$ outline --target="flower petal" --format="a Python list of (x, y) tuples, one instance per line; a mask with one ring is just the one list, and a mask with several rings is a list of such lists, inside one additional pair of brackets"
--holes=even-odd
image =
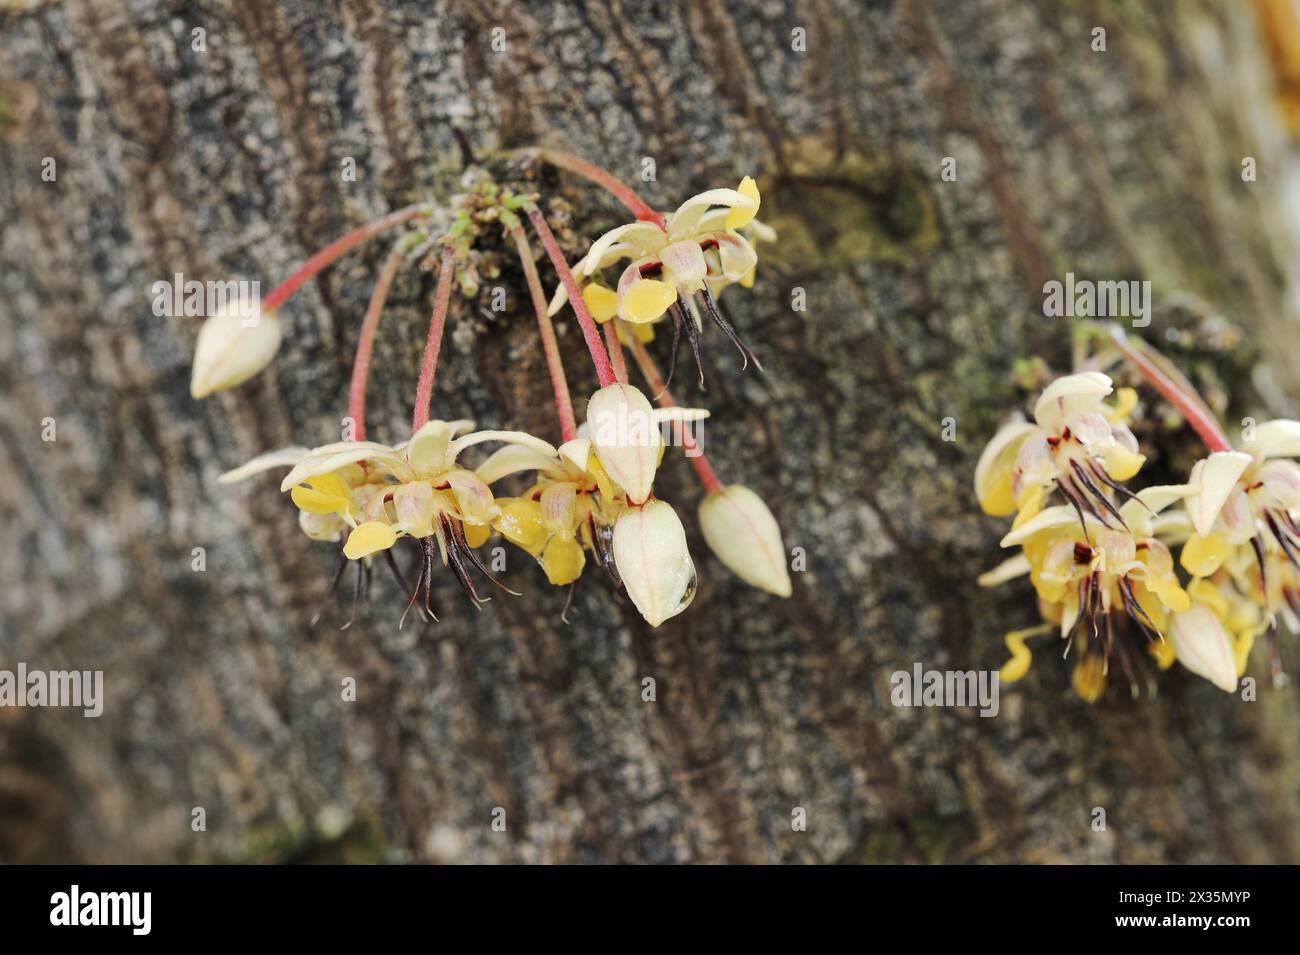
[(1258, 425), (1255, 431), (1254, 440), (1249, 443), (1250, 450), (1260, 458), (1288, 457), (1300, 457), (1300, 422), (1287, 419), (1275, 419)]
[(1098, 372), (1087, 372), (1057, 378), (1043, 392), (1035, 406), (1034, 418), (1040, 426), (1054, 433), (1062, 428), (1066, 418), (1100, 405), (1102, 399), (1112, 391), (1113, 386), (1110, 377)]
[(574, 538), (577, 515), (577, 484), (565, 481), (555, 483), (545, 488), (540, 498), (542, 521), (551, 534), (567, 539)]
[(547, 473), (559, 473), (560, 462), (532, 448), (514, 444), (509, 444), (495, 451), (475, 469), (475, 473), (487, 484), (492, 484), (509, 475), (531, 470)]
[(739, 185), (737, 191), (742, 195), (752, 199), (754, 203), (753, 207), (739, 206), (731, 208), (726, 221), (727, 229), (738, 229), (747, 225), (756, 215), (761, 204), (761, 196), (755, 180), (749, 176), (745, 176)]
[(451, 465), (465, 448), (488, 441), (498, 441), (529, 448), (553, 460), (557, 457), (557, 450), (548, 442), (521, 431), (484, 430), (465, 435), (452, 441), (447, 449), (446, 464)]
[(252, 476), (277, 467), (287, 466), (291, 467), (296, 464), (310, 453), (309, 449), (301, 447), (291, 447), (261, 454), (239, 467), (226, 472), (218, 477), (218, 483), (225, 484), (240, 482)]
[(659, 451), (662, 441), (658, 426), (654, 423), (653, 410), (647, 398), (633, 386), (615, 383), (598, 390), (589, 401), (587, 415), (593, 445), (608, 476), (625, 491), (631, 504), (640, 504), (649, 497), (658, 463)]
[(544, 571), (549, 582), (556, 586), (569, 585), (581, 575), (586, 560), (583, 548), (575, 539), (567, 538), (553, 537), (546, 545), (540, 559)]
[(985, 447), (976, 466), (974, 478), (974, 488), (977, 499), (985, 513), (995, 516), (1008, 516), (1016, 512), (1017, 506), (1011, 488), (1012, 470), (1021, 444), (1030, 433), (1036, 430), (1035, 426), (1023, 420), (1012, 420), (999, 429)]
[(398, 522), (405, 526), (406, 533), (411, 537), (424, 538), (433, 534), (433, 520), (435, 513), (435, 498), (433, 489), (429, 481), (420, 480), (404, 483), (393, 492), (392, 498), (395, 514)]
[(538, 502), (522, 498), (500, 500), (501, 512), (493, 525), (508, 540), (536, 557), (540, 557), (549, 536), (541, 517), (541, 507)]
[(407, 459), (413, 471), (420, 477), (433, 477), (454, 462), (455, 454), (449, 454), (449, 446), (453, 436), (474, 426), (474, 422), (466, 419), (452, 421), (432, 420), (425, 423), (411, 438), (405, 450)]
[(558, 450), (559, 456), (569, 462), (581, 473), (585, 473), (588, 468), (588, 464), (591, 448), (591, 442), (589, 438), (575, 438), (561, 445)]
[[(698, 241), (691, 239), (672, 243), (661, 250), (660, 256), (664, 271), (664, 278), (669, 285), (692, 293), (702, 287), (703, 280), (709, 271), (703, 251)], [(629, 294), (638, 286), (644, 285), (644, 281), (630, 289)], [(671, 301), (664, 305), (665, 310)], [(675, 290), (672, 298), (676, 300)]]
[(574, 269), (574, 273), (580, 277), (590, 276), (600, 269), (606, 253), (617, 243), (627, 243), (642, 249), (644, 254), (654, 254), (666, 241), (666, 234), (652, 223), (638, 221), (617, 227), (605, 233), (593, 242), (587, 253)]
[(314, 514), (304, 510), (300, 510), (298, 515), (300, 528), (307, 537), (313, 540), (331, 542), (340, 541), (345, 524), (337, 514)]
[(1239, 451), (1213, 452), (1209, 457), (1197, 462), (1188, 481), (1198, 488), (1187, 498), (1186, 506), (1198, 534), (1205, 536), (1209, 534), (1219, 514), (1241, 475), (1252, 462), (1252, 457)]
[(382, 522), (368, 521), (357, 526), (349, 535), (344, 547), (344, 555), (351, 561), (392, 547), (398, 538), (392, 526)]
[(619, 317), (634, 324), (652, 322), (663, 316), (670, 306), (677, 301), (677, 289), (666, 282), (655, 279), (637, 279), (626, 286), (619, 294)]
[(1023, 552), (1002, 562), (995, 567), (981, 575), (977, 579), (978, 584), (983, 587), (992, 587), (1012, 579), (1029, 574), (1032, 568), (1027, 556)]
[(1183, 485), (1159, 485), (1150, 487), (1137, 492), (1136, 499), (1129, 499), (1120, 508), (1121, 517), (1136, 536), (1152, 536), (1151, 522), (1154, 517), (1171, 505), (1196, 490), (1195, 485), (1185, 484)]
[(314, 477), (338, 470), (350, 464), (365, 461), (379, 462), (383, 467), (401, 467), (401, 459), (386, 446), (369, 442), (353, 442), (341, 444), (346, 450), (322, 453), (318, 449), (300, 461), (283, 480), (280, 488), (283, 492)]
[(616, 292), (604, 286), (592, 283), (586, 286), (583, 290), (582, 297), (589, 310), (594, 321), (600, 324), (608, 321), (616, 316), (618, 307), (618, 296)]
[(1060, 505), (1045, 509), (1030, 520), (1015, 528), (1001, 540), (1000, 546), (1005, 547), (1016, 546), (1043, 532), (1078, 523), (1078, 516), (1071, 506)]
[(463, 522), (469, 524), (488, 524), (499, 516), (500, 511), (487, 484), (478, 477), (474, 472), (462, 469), (456, 469), (444, 473), (442, 477), (450, 486)]
[(723, 233), (715, 237), (718, 243), (719, 259), (723, 275), (728, 281), (740, 281), (752, 271), (757, 264), (758, 256), (752, 245), (741, 236)]
[(747, 196), (736, 190), (722, 188), (704, 191), (689, 198), (670, 216), (668, 223), (669, 241), (692, 237), (697, 234), (699, 221), (711, 206), (737, 207), (757, 210), (759, 204), (756, 198)]

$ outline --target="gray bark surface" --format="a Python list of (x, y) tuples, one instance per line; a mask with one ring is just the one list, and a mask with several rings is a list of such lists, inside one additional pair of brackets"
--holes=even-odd
[[(69, 710), (0, 708), (0, 860), (193, 861), (374, 860), (576, 862), (1300, 862), (1300, 696), (1268, 685), (1265, 648), (1251, 662), (1261, 696), (1248, 704), (1178, 670), (1161, 677), (1157, 698), (1132, 700), (1119, 685), (1093, 707), (1070, 694), (1068, 663), (1040, 644), (1030, 676), (1003, 692), (1000, 716), (891, 706), (888, 674), (913, 667), (997, 668), (1003, 631), (1037, 622), (1027, 583), (982, 592), (974, 578), (998, 561), (1003, 523), (980, 515), (969, 486), (977, 455), (1005, 413), (1026, 399), (1011, 375), (1022, 358), (1069, 368), (1068, 324), (1042, 316), (1042, 283), (1068, 272), (1150, 280), (1163, 310), (1154, 327), (1186, 330), (1169, 352), (1232, 398), (1232, 413), (1288, 413), (1300, 379), (1286, 269), (1296, 260), (1279, 172), (1291, 146), (1273, 110), (1269, 62), (1250, 5), (1239, 3), (896, 2), (483, 2), (75, 0), (0, 4), (0, 379), (0, 577), (4, 582), (0, 667), (104, 669), (107, 700), (99, 720)], [(423, 196), (450, 197), (464, 169), (459, 134), (482, 156), (535, 143), (570, 149), (635, 182), (646, 156), (659, 174), (643, 191), (660, 208), (753, 171), (781, 241), (761, 248), (758, 285), (721, 301), (768, 371), (745, 373), (721, 336), (707, 335), (708, 391), (679, 368), (679, 398), (711, 408), (707, 445), (723, 478), (758, 490), (808, 562), (787, 602), (747, 589), (709, 554), (693, 520), (700, 493), (679, 454), (667, 458), (656, 489), (684, 515), (701, 582), (692, 608), (655, 632), (589, 566), (566, 626), (559, 592), (516, 550), (506, 576), (526, 597), (500, 596), (477, 614), (441, 574), (437, 626), (396, 628), (403, 598), (383, 574), (352, 628), (340, 603), (316, 627), (336, 552), (304, 538), (274, 475), (228, 489), (215, 477), (265, 449), (337, 440), (357, 328), (387, 244), (363, 246), (285, 306), (286, 341), (273, 368), (239, 389), (196, 403), (187, 390), (197, 320), (153, 316), (150, 287), (161, 278), (261, 279), (264, 291), (345, 230)], [(520, 270), (492, 244), (504, 270), (474, 297), (454, 296), (434, 415), (559, 437)], [(431, 274), (400, 275), (380, 331), (369, 403), (370, 435), (389, 442), (404, 437), (432, 295)], [(539, 187), (570, 254), (625, 215), (575, 176), (542, 173)], [(576, 400), (595, 387), (576, 326), (559, 329)], [(509, 289), (508, 312), (485, 312), (493, 284)], [(1241, 182), (1241, 157), (1258, 160), (1259, 182)], [(957, 158), (958, 182), (940, 181), (942, 157)], [(1215, 338), (1205, 311), (1242, 332)], [(1107, 28), (1108, 52), (1090, 50), (1092, 27)], [(341, 701), (343, 678), (357, 679), (358, 702)], [(343, 158), (356, 159), (358, 182), (340, 180)], [(192, 808), (206, 809), (207, 832), (191, 831)], [(45, 156), (58, 160), (56, 182), (39, 177)], [(191, 50), (192, 28), (206, 30), (207, 53)], [(206, 548), (207, 571), (191, 570), (192, 548)], [(642, 702), (642, 678), (656, 679), (657, 701)], [(807, 52), (791, 50), (793, 29), (807, 29)]]

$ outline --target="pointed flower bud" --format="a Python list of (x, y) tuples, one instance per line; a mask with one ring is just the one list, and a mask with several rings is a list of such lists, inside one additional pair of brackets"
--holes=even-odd
[(1169, 634), (1177, 659), (1187, 668), (1227, 692), (1236, 690), (1238, 674), (1230, 636), (1214, 613), (1204, 605), (1197, 604), (1184, 611), (1171, 616)]
[(672, 506), (655, 499), (642, 507), (626, 510), (615, 522), (612, 547), (616, 566), (628, 594), (643, 617), (654, 627), (685, 610), (693, 599), (696, 582), (695, 570), (688, 551), (684, 529)]
[(257, 314), (245, 308), (228, 307), (207, 318), (199, 332), (192, 369), (191, 395), (198, 399), (240, 384), (266, 367), (277, 352), (281, 339), (281, 329), (278, 316), (274, 311)]
[(789, 597), (792, 591), (780, 529), (772, 514), (760, 497), (747, 487), (734, 484), (708, 495), (699, 507), (700, 526), (707, 543), (724, 565), (748, 584), (781, 597)]

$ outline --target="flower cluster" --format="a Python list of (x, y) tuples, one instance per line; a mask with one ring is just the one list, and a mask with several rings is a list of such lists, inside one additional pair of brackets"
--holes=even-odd
[(1001, 544), (1020, 552), (979, 579), (987, 587), (1028, 574), (1044, 624), (1005, 635), (1011, 657), (1000, 671), (1004, 682), (1022, 678), (1032, 662), (1026, 639), (1057, 631), (1074, 659), (1072, 686), (1089, 703), (1104, 694), (1112, 662), (1118, 661), (1136, 695), (1141, 680), (1141, 656), (1148, 656), (1161, 671), (1176, 662), (1225, 691), (1235, 691), (1257, 637), (1273, 628), (1279, 614), (1293, 631), (1300, 630), (1300, 466), (1288, 459), (1300, 455), (1300, 422), (1280, 420), (1261, 424), (1243, 437), (1248, 452), (1233, 450), (1212, 414), (1188, 384), (1149, 348), (1114, 334), (1121, 355), (1183, 415), (1207, 443), (1209, 454), (1195, 464), (1185, 483), (1132, 490), (1128, 485), (1147, 462), (1129, 425), (1140, 401), (1134, 388), (1115, 388), (1111, 378), (1096, 369), (1066, 376), (1049, 383), (1034, 407), (1033, 422), (1014, 417), (993, 436), (977, 464), (974, 486), (981, 508), (990, 515), (1014, 518)]
[[(738, 349), (745, 364), (759, 362), (718, 309), (715, 298), (733, 282), (749, 288), (753, 284), (758, 258), (753, 242), (741, 232), (747, 232), (755, 241), (776, 239), (774, 230), (755, 219), (762, 198), (752, 177), (745, 177), (736, 189), (713, 189), (689, 198), (663, 222), (640, 220), (614, 228), (599, 237), (573, 271), (581, 283), (582, 296), (596, 321), (602, 324), (616, 317), (641, 330), (670, 317), (673, 323), (672, 366), (675, 362), (682, 329), (686, 331), (703, 384), (700, 338), (706, 313)], [(549, 313), (554, 315), (567, 303), (568, 289), (561, 284), (550, 302)], [(605, 281), (605, 270), (630, 259), (611, 288)]]
[[(475, 553), (494, 534), (530, 555), (552, 586), (574, 586), (591, 558), (654, 627), (686, 609), (696, 589), (696, 573), (678, 513), (654, 493), (654, 481), (674, 428), (705, 488), (699, 514), (702, 535), (723, 564), (752, 586), (783, 597), (792, 593), (779, 527), (760, 497), (742, 485), (723, 485), (687, 427), (709, 413), (675, 404), (637, 330), (672, 313), (678, 334), (687, 313), (696, 354), (702, 309), (752, 358), (718, 310), (715, 297), (728, 283), (752, 284), (757, 254), (738, 228), (769, 240), (775, 235), (753, 219), (759, 204), (758, 186), (747, 177), (737, 190), (712, 190), (691, 198), (669, 217), (658, 214), (602, 170), (560, 153), (535, 154), (605, 185), (638, 216), (638, 221), (601, 236), (572, 271), (534, 200), (485, 181), (459, 202), (449, 229), (435, 238), (426, 227), (404, 233), (384, 266), (362, 325), (348, 403), (353, 438), (310, 449), (298, 447), (263, 454), (219, 479), (233, 483), (275, 468), (290, 468), (280, 485), (298, 509), (300, 527), (310, 539), (342, 543), (339, 576), (350, 561), (357, 569), (356, 595), (368, 589), (372, 560), (384, 559), (421, 617), (434, 617), (431, 596), (435, 565), (448, 566), (475, 606), (485, 601), (475, 585), (476, 574), (505, 589)], [(532, 298), (563, 440), (557, 445), (518, 430), (475, 430), (471, 420), (428, 420), (433, 383), (455, 270), (490, 223), (501, 227), (516, 246)], [(409, 440), (389, 445), (365, 439), (364, 404), (371, 350), (388, 287), (400, 265), (441, 249), (441, 265)], [(276, 310), (302, 283), (361, 241), (402, 223), (425, 226), (436, 212), (424, 204), (399, 211), (351, 233), (316, 255), (263, 303), (259, 324), (228, 315), (211, 316), (199, 334), (191, 389), (197, 398), (240, 384), (270, 364), (282, 338)], [(587, 403), (585, 424), (577, 425), (551, 318), (570, 303), (592, 357), (600, 385)], [(562, 283), (547, 307), (523, 224), (530, 220)], [(660, 406), (627, 381), (624, 347), (629, 348)], [(392, 553), (404, 538), (415, 542), (414, 582), (399, 566)], [(602, 268), (632, 257), (614, 294), (603, 285)], [(462, 460), (470, 448), (489, 443), (500, 447), (472, 465)], [(529, 475), (518, 495), (502, 495), (493, 485)]]

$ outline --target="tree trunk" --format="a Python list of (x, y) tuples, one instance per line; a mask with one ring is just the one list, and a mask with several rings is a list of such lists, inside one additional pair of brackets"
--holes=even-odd
[[(1260, 700), (1246, 703), (1177, 668), (1158, 677), (1156, 697), (1133, 699), (1119, 682), (1094, 706), (1070, 695), (1068, 662), (1046, 649), (990, 720), (962, 708), (902, 709), (890, 704), (894, 670), (999, 667), (1005, 631), (1037, 622), (1028, 584), (981, 590), (975, 577), (998, 562), (1004, 523), (980, 515), (970, 488), (976, 457), (1005, 414), (1028, 400), (1014, 373), (1027, 358), (1070, 369), (1070, 321), (1043, 317), (1042, 284), (1067, 272), (1153, 282), (1156, 340), (1229, 400), (1227, 419), (1291, 412), (1300, 376), (1293, 340), (1295, 238), (1283, 199), (1294, 148), (1279, 117), (1258, 4), (915, 0), (886, 3), (567, 2), (219, 0), (204, 4), (28, 0), (0, 11), (0, 178), (5, 202), (0, 337), (4, 614), (0, 667), (103, 669), (106, 701), (99, 720), (68, 709), (0, 708), (0, 860), (96, 861), (380, 860), (574, 862), (1300, 862), (1300, 748), (1296, 686), (1273, 689), (1263, 647), (1251, 664)], [(216, 475), (269, 448), (337, 441), (358, 326), (387, 245), (370, 242), (304, 288), (283, 310), (287, 340), (270, 371), (201, 403), (187, 392), (197, 319), (156, 317), (150, 307), (157, 280), (259, 279), (267, 290), (332, 238), (395, 207), (457, 192), (469, 154), (540, 193), (570, 255), (627, 214), (576, 176), (499, 162), (501, 150), (538, 144), (567, 149), (608, 167), (662, 209), (753, 172), (780, 240), (763, 246), (756, 288), (728, 291), (722, 303), (767, 370), (746, 372), (721, 336), (706, 336), (707, 392), (679, 368), (678, 399), (712, 409), (707, 446), (723, 478), (758, 490), (807, 564), (786, 601), (747, 588), (709, 554), (692, 515), (701, 495), (678, 451), (669, 454), (655, 488), (683, 514), (701, 582), (691, 609), (655, 631), (589, 567), (564, 624), (564, 596), (515, 550), (505, 576), (525, 597), (499, 596), (477, 613), (443, 574), (435, 596), (441, 623), (397, 628), (404, 596), (384, 578), (346, 631), (347, 603), (326, 601), (336, 549), (306, 540), (274, 474), (229, 488)], [(433, 414), (559, 438), (525, 285), (503, 242), (485, 243), (477, 292), (454, 297)], [(379, 335), (369, 401), (372, 438), (404, 438), (433, 293), (430, 273), (399, 275)], [(596, 387), (577, 327), (564, 319), (559, 334), (577, 404)], [(490, 311), (494, 286), (507, 289), (508, 309)], [(1258, 182), (1242, 182), (1243, 157), (1256, 159)]]

